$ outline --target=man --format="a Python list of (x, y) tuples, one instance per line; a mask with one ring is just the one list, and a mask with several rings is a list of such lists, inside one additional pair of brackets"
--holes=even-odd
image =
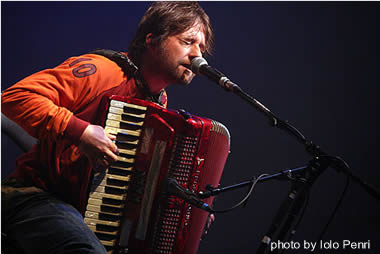
[(156, 2), (147, 11), (141, 21), (135, 37), (131, 43), (127, 55), (138, 68), (138, 73), (125, 74), (116, 63), (101, 55), (89, 54), (70, 58), (55, 68), (41, 71), (22, 80), (2, 93), (2, 112), (21, 126), (30, 134), (39, 139), (40, 143), (17, 160), (16, 168), (2, 187), (2, 196), (3, 232), (6, 236), (6, 246), (13, 246), (18, 253), (105, 253), (104, 248), (85, 224), (82, 217), (91, 170), (103, 170), (117, 159), (118, 149), (112, 141), (115, 137), (105, 133), (103, 128), (95, 124), (99, 102), (105, 93), (132, 97), (154, 101), (166, 107), (166, 87), (175, 83), (185, 85), (189, 84), (194, 76), (189, 67), (192, 58), (210, 53), (213, 39), (213, 35), (208, 16), (196, 2)]

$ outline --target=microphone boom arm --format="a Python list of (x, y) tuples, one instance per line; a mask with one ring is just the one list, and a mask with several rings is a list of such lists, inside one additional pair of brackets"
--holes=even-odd
[(347, 163), (342, 159), (336, 156), (331, 156), (321, 150), (319, 146), (308, 140), (306, 138), (301, 132), (287, 121), (282, 120), (269, 110), (269, 109), (256, 99), (244, 91), (236, 84), (226, 77), (224, 74), (208, 65), (206, 60), (200, 57), (195, 57), (191, 63), (191, 68), (194, 73), (201, 73), (219, 85), (225, 90), (234, 93), (267, 117), (270, 121), (271, 126), (279, 128), (286, 132), (304, 146), (306, 150), (312, 157), (317, 159), (323, 157), (330, 161), (330, 166), (337, 170), (338, 172), (342, 172), (346, 174), (368, 192), (372, 196), (378, 200), (380, 200), (380, 192), (372, 186), (364, 181), (359, 177), (352, 173)]

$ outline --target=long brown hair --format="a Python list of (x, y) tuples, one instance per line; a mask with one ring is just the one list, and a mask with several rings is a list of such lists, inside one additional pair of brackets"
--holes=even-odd
[(212, 27), (208, 16), (198, 3), (193, 1), (188, 2), (182, 1), (177, 2), (175, 1), (159, 1), (154, 3), (149, 7), (139, 24), (138, 29), (134, 38), (130, 44), (128, 50), (129, 55), (136, 65), (140, 66), (140, 59), (146, 48), (145, 39), (147, 34), (152, 33), (153, 35), (152, 45), (154, 46), (158, 45), (169, 36), (175, 35), (184, 32), (198, 23), (202, 25), (206, 40), (205, 54), (211, 54), (214, 39)]

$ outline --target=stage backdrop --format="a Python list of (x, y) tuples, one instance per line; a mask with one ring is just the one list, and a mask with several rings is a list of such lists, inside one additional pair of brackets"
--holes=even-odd
[[(281, 118), (288, 120), (310, 139), (330, 154), (344, 158), (351, 167), (352, 172), (380, 189), (378, 155), (378, 133), (379, 125), (377, 121), (379, 82), (379, 4), (375, 2), (360, 3), (354, 2), (329, 3), (325, 2), (200, 2), (213, 22), (216, 40), (214, 55), (208, 59), (209, 64), (220, 70), (247, 92), (259, 100)], [(126, 50), (141, 17), (150, 2), (1, 2), (1, 90), (5, 89), (24, 77), (40, 70), (58, 65), (68, 57), (85, 53), (97, 48), (107, 48), (117, 50)], [(311, 159), (302, 146), (284, 132), (271, 126), (266, 118), (235, 95), (228, 93), (204, 77), (196, 77), (192, 84), (186, 88), (173, 86), (168, 89), (169, 108), (176, 109), (183, 108), (194, 114), (215, 119), (226, 125), (231, 134), (231, 151), (221, 182), (222, 186), (240, 182), (265, 173), (271, 173), (304, 165)], [(245, 208), (219, 215), (206, 238), (201, 242), (199, 253), (254, 253), (290, 187), (286, 182), (272, 181), (258, 185)], [(334, 253), (349, 253), (348, 249), (343, 250), (342, 241), (370, 242), (370, 250), (352, 250), (351, 253), (380, 253), (380, 204), (357, 184), (352, 182), (337, 214), (323, 240), (329, 242), (336, 242), (340, 245)], [(317, 181), (313, 188), (305, 215), (294, 238), (301, 245), (299, 253), (306, 253), (303, 241), (312, 242), (317, 240), (343, 189), (346, 179), (344, 174), (329, 168)], [(21, 152), (8, 138), (2, 135), (2, 179), (13, 169), (15, 159)], [(243, 190), (218, 196), (215, 209), (227, 208), (239, 200), (247, 191)], [(327, 244), (324, 249), (317, 246), (318, 253), (326, 253)]]

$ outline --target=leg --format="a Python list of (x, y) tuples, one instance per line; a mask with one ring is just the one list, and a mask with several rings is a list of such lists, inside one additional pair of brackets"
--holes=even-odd
[(7, 187), (2, 186), (2, 206), (3, 226), (2, 233), (6, 233), (6, 242), (19, 249), (25, 254), (32, 253), (55, 253), (59, 254), (70, 253), (106, 253), (104, 248), (95, 235), (85, 224), (81, 215), (74, 207), (35, 187), (21, 188), (28, 190), (4, 195), (3, 189), (6, 191)]

